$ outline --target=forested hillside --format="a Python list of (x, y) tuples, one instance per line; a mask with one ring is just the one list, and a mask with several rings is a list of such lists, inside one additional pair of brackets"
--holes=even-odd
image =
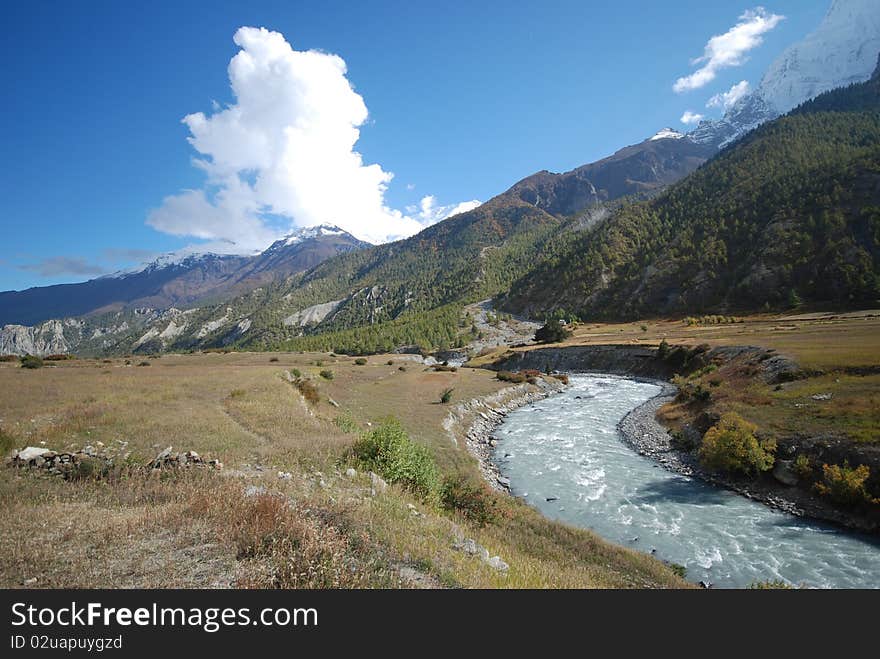
[(825, 94), (751, 133), (654, 200), (626, 206), (592, 232), (549, 243), (538, 267), (515, 283), (505, 302), (506, 309), (539, 315), (555, 312), (594, 318), (630, 318), (645, 315), (793, 307), (803, 303), (841, 307), (872, 305), (880, 298), (880, 120), (877, 73), (871, 81)]

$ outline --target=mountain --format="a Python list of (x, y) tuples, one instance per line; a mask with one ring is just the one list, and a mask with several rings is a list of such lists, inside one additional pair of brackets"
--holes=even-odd
[(688, 137), (670, 128), (666, 128), (641, 143), (623, 148), (609, 157), (562, 174), (555, 174), (545, 171), (537, 173), (517, 183), (507, 193), (556, 216), (569, 216), (601, 203), (627, 196), (653, 192), (675, 182), (695, 169), (715, 152), (710, 145), (696, 143)]
[[(64, 352), (69, 350), (86, 353), (175, 350), (232, 345), (302, 348), (336, 347), (366, 352), (406, 344), (448, 346), (460, 341), (459, 318), (461, 305), (505, 292), (512, 282), (533, 266), (537, 249), (559, 232), (579, 232), (604, 218), (623, 197), (651, 195), (699, 166), (713, 150), (667, 128), (652, 137), (601, 160), (559, 175), (545, 171), (532, 175), (476, 209), (451, 217), (408, 239), (378, 246), (366, 246), (335, 227), (317, 227), (282, 239), (255, 257), (192, 256), (184, 259), (164, 259), (136, 273), (125, 273), (80, 284), (0, 295), (0, 323), (19, 322), (0, 331), (0, 352)], [(69, 316), (77, 318), (32, 325), (40, 319)]]
[(81, 283), (32, 288), (22, 291), (0, 292), (0, 325), (13, 324), (31, 325), (54, 319), (103, 313), (138, 307), (166, 308), (178, 306), (189, 306), (241, 294), (272, 281), (312, 268), (320, 262), (337, 254), (368, 246), (335, 226), (324, 226), (301, 229), (275, 243), (262, 253), (252, 256), (205, 254), (167, 254), (135, 271), (120, 272)]
[(830, 90), (862, 82), (870, 78), (880, 50), (880, 3), (875, 0), (834, 0), (819, 27), (801, 41), (789, 47), (771, 64), (757, 87), (734, 104), (719, 121), (702, 121), (690, 135), (695, 142), (723, 147), (765, 122), (786, 113), (804, 102)]
[(880, 298), (880, 62), (869, 81), (828, 92), (743, 137), (704, 166), (653, 200), (625, 206), (593, 231), (564, 242), (551, 243), (541, 255), (540, 265), (513, 284), (503, 306), (507, 310), (535, 315), (559, 313), (591, 318), (625, 319), (649, 315), (750, 311), (808, 304), (841, 308), (876, 304)]

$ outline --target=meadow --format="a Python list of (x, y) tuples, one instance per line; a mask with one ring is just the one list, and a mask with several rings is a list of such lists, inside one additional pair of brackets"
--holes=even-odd
[[(41, 369), (22, 369), (14, 362), (0, 363), (0, 424), (8, 446), (42, 446), (56, 450), (127, 443), (129, 468), (105, 478), (70, 480), (4, 467), (0, 473), (0, 550), (6, 558), (0, 572), (3, 587), (566, 587), (687, 587), (671, 568), (646, 555), (609, 544), (588, 531), (553, 523), (514, 498), (486, 491), (498, 513), (484, 526), (396, 485), (373, 495), (371, 482), (349, 452), (359, 435), (394, 415), (413, 440), (428, 449), (442, 474), (460, 474), (476, 482), (478, 469), (460, 436), (456, 442), (442, 423), (456, 403), (496, 392), (505, 386), (488, 371), (473, 368), (437, 372), (402, 355), (380, 355), (361, 360), (322, 353), (211, 353), (144, 358), (50, 362)], [(223, 470), (154, 474), (139, 467), (169, 445), (223, 461)], [(470, 538), (510, 565), (508, 571), (498, 571), (460, 548)], [(306, 379), (317, 387), (317, 402), (309, 402), (291, 380)], [(440, 404), (441, 393), (453, 387), (453, 401)], [(355, 477), (344, 474), (349, 465), (359, 467)]]

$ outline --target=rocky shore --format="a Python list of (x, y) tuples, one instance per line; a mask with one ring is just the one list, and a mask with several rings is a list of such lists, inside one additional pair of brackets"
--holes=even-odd
[(444, 426), (453, 441), (458, 444), (463, 441), (470, 452), (477, 459), (481, 473), (490, 486), (497, 490), (509, 492), (510, 483), (491, 459), (496, 443), (493, 433), (509, 412), (562, 391), (566, 385), (561, 381), (554, 378), (538, 378), (536, 384), (521, 384), (505, 388), (489, 396), (475, 399), (457, 405), (449, 414), (444, 422)]
[(641, 455), (649, 457), (668, 470), (685, 476), (698, 478), (713, 485), (727, 489), (786, 513), (801, 517), (815, 519), (862, 532), (877, 533), (877, 526), (868, 520), (845, 514), (827, 503), (792, 485), (782, 482), (779, 475), (766, 476), (759, 480), (742, 479), (702, 469), (695, 454), (676, 449), (672, 444), (669, 432), (655, 419), (657, 410), (676, 396), (676, 388), (667, 382), (654, 381), (664, 389), (661, 393), (633, 410), (619, 422), (618, 428), (625, 442)]

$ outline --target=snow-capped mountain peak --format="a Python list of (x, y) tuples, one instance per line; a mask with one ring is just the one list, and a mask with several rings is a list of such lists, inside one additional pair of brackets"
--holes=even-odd
[(296, 230), (282, 239), (285, 245), (290, 246), (304, 241), (310, 239), (325, 235), (341, 235), (347, 232), (335, 225), (326, 224), (316, 225), (317, 226), (304, 227)]
[(680, 139), (686, 137), (684, 134), (674, 129), (669, 127), (665, 127), (650, 137), (648, 141), (653, 141), (663, 139)]
[(703, 121), (689, 135), (693, 141), (724, 146), (765, 122), (784, 114), (802, 103), (830, 90), (869, 79), (874, 71), (880, 51), (880, 3), (876, 0), (833, 0), (829, 9), (819, 26), (802, 40), (788, 47), (768, 68), (758, 86), (735, 103), (720, 120)]

